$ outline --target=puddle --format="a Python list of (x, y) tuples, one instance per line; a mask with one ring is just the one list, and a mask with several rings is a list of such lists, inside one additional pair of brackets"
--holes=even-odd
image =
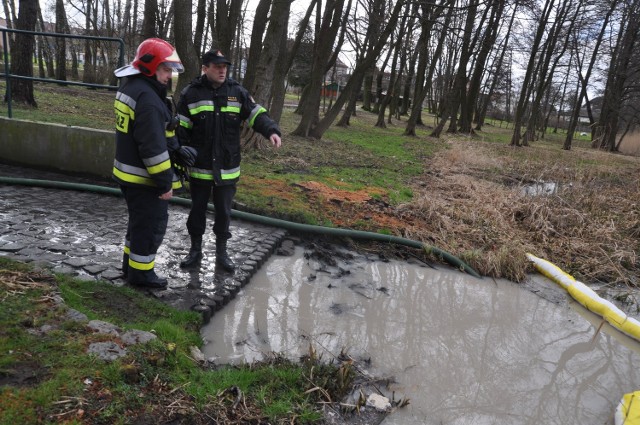
[[(354, 358), (365, 361), (371, 375), (394, 378), (395, 399), (408, 397), (412, 404), (393, 413), (384, 420), (384, 425), (401, 424), (600, 424), (611, 423), (615, 407), (624, 393), (640, 389), (640, 344), (607, 326), (599, 330), (602, 320), (572, 302), (553, 303), (520, 286), (506, 281), (480, 280), (440, 266), (435, 270), (416, 263), (371, 261), (358, 257), (346, 267), (340, 262), (330, 267), (321, 264), (297, 247), (294, 257), (272, 256), (231, 303), (215, 315), (201, 333), (206, 342), (202, 352), (220, 364), (247, 362), (262, 359), (265, 352), (280, 352), (294, 359), (307, 352), (310, 342), (326, 359), (344, 349)], [(540, 276), (534, 276), (528, 286), (561, 291), (555, 284)]]

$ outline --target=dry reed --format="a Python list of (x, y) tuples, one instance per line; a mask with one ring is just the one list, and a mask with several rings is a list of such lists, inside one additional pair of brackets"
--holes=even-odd
[[(458, 256), (484, 275), (522, 281), (532, 268), (524, 254), (530, 252), (553, 262), (585, 282), (637, 285), (640, 267), (637, 257), (640, 226), (638, 203), (640, 196), (639, 159), (587, 149), (562, 150), (548, 146), (521, 148), (511, 148), (483, 142), (458, 140), (450, 143), (450, 149), (438, 155), (431, 161), (420, 186), (414, 188), (414, 200), (398, 208), (398, 214), (417, 224), (405, 230), (407, 237), (427, 241)], [(546, 182), (552, 188), (548, 193), (528, 194), (526, 190)]]

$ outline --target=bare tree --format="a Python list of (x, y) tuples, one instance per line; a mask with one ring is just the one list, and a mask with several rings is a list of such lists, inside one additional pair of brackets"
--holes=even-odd
[(362, 79), (367, 70), (373, 65), (375, 61), (396, 25), (401, 11), (405, 1), (397, 1), (393, 8), (389, 14), (377, 43), (371, 45), (360, 63), (354, 69), (351, 77), (331, 108), (319, 122), (314, 127), (309, 129), (307, 135), (315, 138), (320, 139), (324, 133), (332, 124), (353, 91), (359, 89), (358, 85), (362, 82)]
[(477, 102), (480, 96), (481, 85), (487, 62), (490, 53), (494, 47), (502, 21), (504, 11), (506, 4), (506, 0), (494, 0), (489, 3), (490, 15), (484, 26), (484, 31), (481, 36), (481, 40), (479, 50), (475, 59), (475, 64), (473, 72), (469, 81), (466, 98), (461, 102), (460, 125), (460, 132), (467, 134), (473, 133), (472, 123), (474, 110)]
[(251, 91), (255, 89), (254, 85), (256, 77), (257, 69), (255, 65), (259, 62), (262, 51), (262, 40), (266, 29), (271, 2), (270, 0), (260, 0), (256, 8), (255, 13), (247, 63), (247, 69), (243, 81), (243, 85)]
[[(287, 30), (291, 4), (291, 1), (279, 1), (274, 3), (264, 41), (260, 59), (256, 67), (257, 75), (261, 76), (256, 80), (252, 92), (258, 101), (267, 107), (271, 112), (276, 111), (278, 115), (273, 118), (279, 120), (280, 113), (284, 99), (284, 89), (285, 73), (284, 66), (286, 62), (287, 53), (286, 48)], [(273, 104), (274, 97), (278, 97), (278, 105)]]
[(203, 55), (205, 51), (204, 40), (204, 33), (206, 18), (206, 13), (207, 9), (206, 4), (206, 0), (197, 0), (196, 13), (196, 21), (195, 28), (193, 36), (193, 42), (196, 53), (199, 56)]
[[(572, 32), (583, 4), (582, 0), (576, 2), (569, 0), (563, 0), (558, 6), (555, 19), (541, 53), (541, 59), (537, 67), (535, 83), (532, 89), (532, 100), (530, 106), (530, 111), (522, 143), (526, 145), (537, 137), (536, 132), (540, 135), (546, 131), (544, 120), (544, 106), (542, 102), (550, 89), (559, 62), (563, 58), (572, 37)], [(567, 28), (563, 26), (568, 22)]]
[[(3, 7), (6, 23), (6, 28), (15, 28), (13, 23), (17, 23), (16, 5), (14, 0), (4, 0), (3, 3)], [(8, 46), (4, 46), (5, 49), (8, 49), (8, 51), (16, 51), (14, 43), (15, 39), (15, 33), (5, 33), (7, 40)]]
[(158, 0), (144, 0), (144, 10), (142, 26), (142, 35), (143, 39), (158, 37), (159, 35), (157, 28), (158, 16)]
[[(34, 36), (31, 34), (16, 34), (15, 42), (12, 48), (15, 48), (14, 52), (21, 52), (12, 56), (13, 73), (20, 76), (33, 77), (33, 71), (32, 60), (34, 52)], [(16, 23), (17, 29), (31, 31), (35, 31), (38, 6), (37, 0), (20, 0), (18, 16)], [(32, 80), (16, 79), (12, 79), (12, 101), (33, 107), (37, 107), (37, 103), (34, 96)]]
[[(40, 35), (39, 35), (37, 36), (38, 44), (37, 42), (39, 73), (41, 78), (54, 78), (55, 76), (54, 63), (53, 65), (54, 58), (54, 54), (51, 48), (50, 39), (52, 38)], [(40, 32), (48, 32), (44, 21), (39, 3), (38, 2), (36, 30)], [(46, 67), (46, 73), (44, 68), (44, 67)]]
[(321, 101), (321, 91), (327, 64), (327, 59), (330, 55), (342, 18), (342, 8), (344, 4), (344, 0), (328, 0), (325, 4), (325, 8), (321, 19), (317, 24), (317, 28), (314, 49), (311, 75), (307, 95), (305, 99), (306, 104), (298, 127), (294, 130), (293, 134), (306, 137), (319, 120), (319, 109)]
[(416, 136), (415, 129), (417, 124), (421, 123), (422, 105), (431, 84), (437, 61), (436, 59), (441, 55), (445, 45), (445, 38), (448, 32), (444, 30), (440, 31), (439, 39), (436, 44), (436, 48), (433, 54), (433, 58), (426, 77), (425, 74), (429, 60), (429, 40), (431, 36), (434, 23), (438, 20), (441, 15), (447, 10), (443, 25), (445, 29), (449, 27), (454, 11), (453, 5), (456, 0), (444, 0), (437, 6), (423, 5), (423, 15), (421, 21), (421, 33), (416, 48), (419, 52), (419, 56), (417, 68), (416, 79), (414, 87), (414, 97), (413, 106), (403, 135)]
[(180, 74), (173, 94), (179, 94), (184, 87), (193, 79), (200, 75), (201, 62), (200, 53), (194, 44), (192, 33), (192, 25), (191, 0), (175, 0), (174, 28), (175, 46), (179, 54), (185, 69), (184, 73)]
[(475, 42), (474, 31), (475, 17), (479, 4), (479, 0), (470, 0), (467, 6), (466, 14), (466, 21), (462, 36), (459, 61), (457, 66), (457, 70), (450, 93), (446, 96), (446, 100), (441, 118), (441, 120), (431, 133), (431, 137), (439, 137), (447, 121), (450, 120), (449, 132), (453, 132), (457, 131), (457, 112), (461, 103), (465, 102), (467, 82), (467, 77), (466, 70), (473, 52)]
[[(56, 73), (55, 78), (64, 82), (67, 78), (66, 55), (67, 45), (65, 37), (56, 37)], [(56, 20), (55, 27), (57, 33), (69, 33), (69, 29), (66, 12), (64, 6), (64, 0), (56, 0), (55, 7)]]
[[(407, 21), (410, 15), (409, 13), (404, 13), (398, 29), (398, 33), (396, 36), (396, 41), (389, 50), (393, 53), (393, 57), (388, 87), (386, 94), (379, 103), (378, 118), (374, 126), (384, 128), (386, 127), (384, 117), (386, 108), (390, 103), (393, 97), (396, 96), (396, 82), (398, 78), (397, 72), (397, 68), (404, 41), (405, 34), (405, 30), (409, 29), (413, 24), (413, 19), (409, 25), (407, 25)], [(406, 6), (405, 12), (408, 12), (409, 3)]]
[[(624, 9), (620, 21), (620, 32), (610, 61), (601, 114), (596, 124), (594, 132), (592, 146), (598, 148), (614, 151), (617, 147), (616, 138), (620, 129), (621, 109), (629, 98), (629, 82), (635, 80), (631, 77), (640, 71), (640, 63), (634, 55), (640, 44), (640, 1), (634, 0), (624, 5)], [(636, 92), (639, 88), (633, 88)]]
[(518, 8), (517, 3), (513, 5), (512, 13), (505, 31), (504, 39), (499, 48), (495, 59), (491, 68), (493, 72), (490, 80), (489, 89), (479, 105), (478, 112), (475, 119), (476, 125), (475, 130), (480, 131), (483, 126), (489, 104), (491, 103), (499, 83), (504, 78), (504, 72), (502, 69), (505, 62), (505, 57), (508, 50), (513, 26)]
[[(563, 149), (570, 150), (574, 133), (578, 124), (583, 99), (587, 99), (587, 89), (590, 79), (593, 70), (600, 52), (600, 45), (602, 44), (606, 30), (613, 14), (619, 3), (617, 0), (610, 2), (609, 7), (606, 11), (598, 35), (596, 36), (595, 43), (592, 48), (592, 54), (584, 76), (582, 75), (583, 61), (579, 55), (577, 35), (573, 41), (576, 47), (577, 63), (577, 71), (580, 83), (579, 93), (573, 105), (571, 117), (565, 141), (563, 145)], [(589, 45), (591, 46), (592, 40), (590, 39)]]
[(242, 4), (243, 0), (217, 0), (216, 5), (215, 22), (211, 20), (209, 23), (211, 27), (212, 34), (215, 34), (216, 47), (228, 55), (232, 55), (232, 49), (234, 40), (235, 30), (239, 24), (241, 16)]

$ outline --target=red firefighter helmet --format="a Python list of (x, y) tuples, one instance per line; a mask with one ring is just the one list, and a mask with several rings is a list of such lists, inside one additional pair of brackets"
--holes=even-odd
[(140, 73), (149, 76), (154, 76), (159, 65), (163, 64), (170, 67), (178, 73), (182, 73), (184, 68), (178, 55), (174, 47), (169, 43), (164, 40), (157, 38), (150, 38), (145, 40), (138, 46), (135, 58), (131, 64), (118, 69), (114, 72), (117, 77), (123, 77)]

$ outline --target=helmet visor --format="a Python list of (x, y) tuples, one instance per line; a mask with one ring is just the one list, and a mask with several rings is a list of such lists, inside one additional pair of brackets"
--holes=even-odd
[(172, 68), (175, 72), (180, 73), (184, 72), (184, 68), (178, 55), (176, 50), (174, 49), (171, 54), (171, 55), (168, 56), (163, 60), (162, 65), (168, 66), (168, 67)]
[(182, 64), (179, 62), (165, 62), (161, 63), (161, 66), (166, 66), (170, 68), (175, 72), (179, 73), (183, 73), (184, 72), (184, 68)]

